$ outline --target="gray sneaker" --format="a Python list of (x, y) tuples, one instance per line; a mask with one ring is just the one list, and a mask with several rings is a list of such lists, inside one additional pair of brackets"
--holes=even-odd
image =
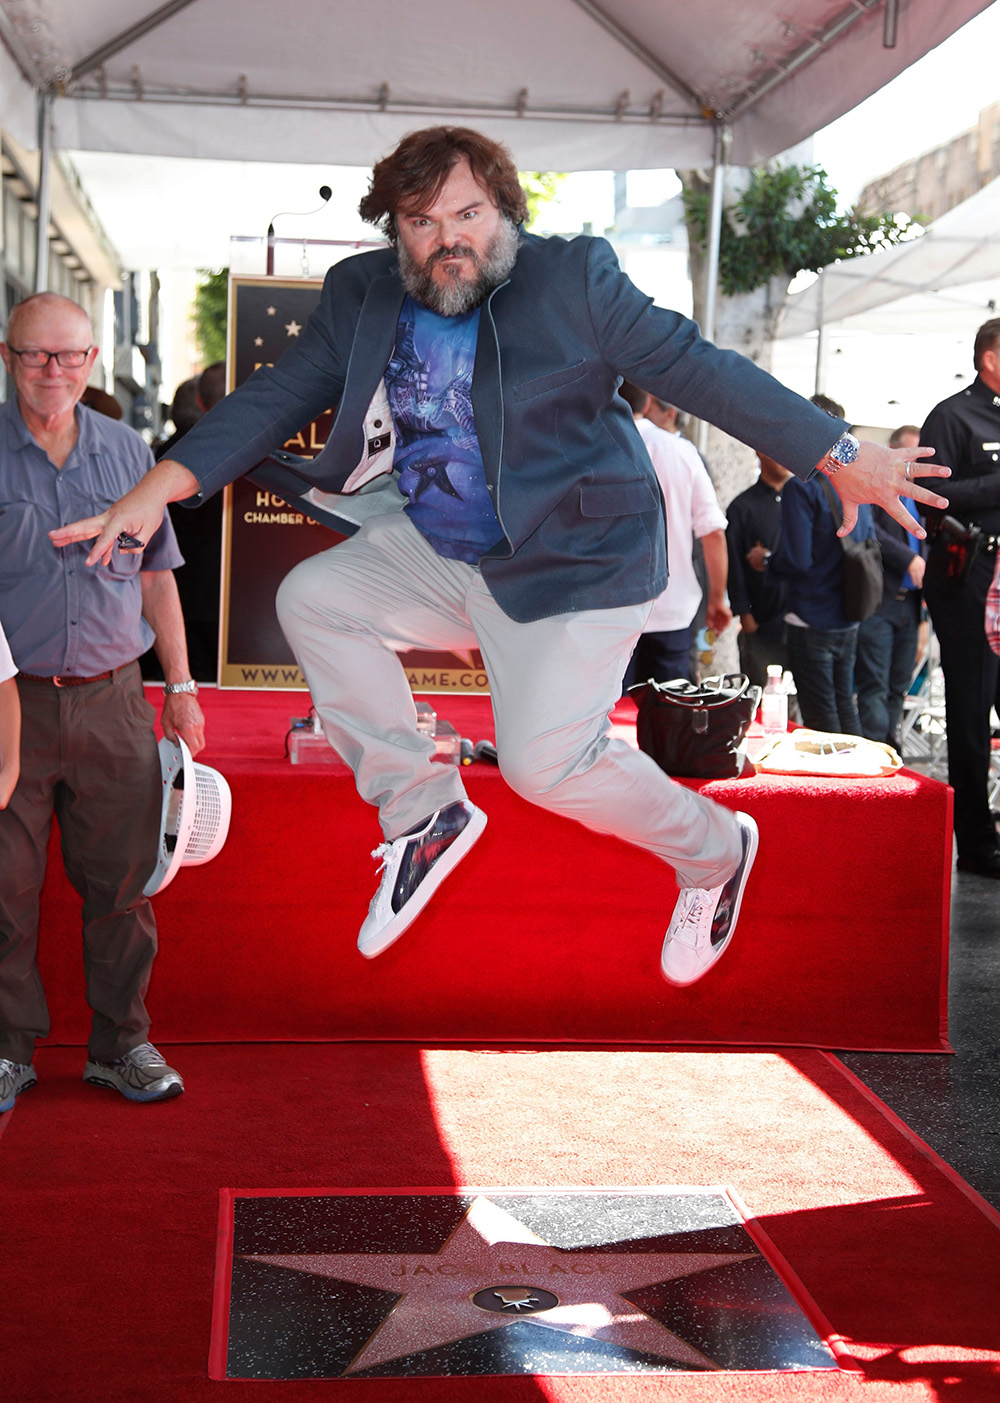
[(88, 1060), (83, 1075), (84, 1082), (116, 1090), (131, 1101), (142, 1102), (160, 1101), (178, 1096), (185, 1090), (180, 1074), (167, 1065), (164, 1058), (151, 1043), (146, 1042), (111, 1063)]
[(17, 1096), (37, 1083), (37, 1074), (30, 1064), (17, 1063), (5, 1058), (0, 1058), (0, 1114), (13, 1108)]

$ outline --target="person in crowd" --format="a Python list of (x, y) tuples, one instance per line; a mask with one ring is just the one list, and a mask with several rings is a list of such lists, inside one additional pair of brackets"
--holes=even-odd
[(199, 376), (193, 376), (180, 383), (176, 388), (169, 412), (169, 418), (174, 431), (161, 441), (154, 444), (153, 451), (155, 460), (168, 456), (179, 441), (194, 425), (204, 412), (198, 402), (198, 390)]
[(17, 784), (20, 771), (20, 736), (21, 722), (20, 701), (15, 678), (17, 672), (3, 628), (0, 623), (0, 810), (5, 809)]
[(677, 407), (657, 397), (649, 395), (644, 415), (646, 419), (669, 436), (676, 450), (693, 468), (697, 467), (708, 476), (708, 470), (694, 443), (684, 433), (689, 419)]
[(665, 506), (669, 576), (667, 588), (654, 602), (625, 673), (624, 690), (639, 682), (690, 679), (693, 625), (703, 594), (696, 577), (691, 552), (692, 539), (702, 541), (707, 579), (706, 623), (719, 635), (733, 620), (726, 596), (727, 560), (725, 537), (726, 518), (720, 508), (711, 481), (700, 459), (682, 455), (675, 445), (674, 436), (656, 426), (646, 413), (651, 396), (626, 380), (619, 391), (629, 405), (657, 476)]
[(84, 1079), (138, 1101), (161, 1100), (181, 1093), (183, 1081), (148, 1040), (150, 1022), (144, 1000), (156, 949), (156, 922), (143, 889), (156, 864), (162, 789), (152, 709), (145, 700), (136, 660), (154, 634), (168, 681), (161, 721), (167, 737), (183, 736), (193, 754), (203, 747), (203, 719), (187, 664), (182, 616), (171, 569), (182, 562), (168, 523), (142, 553), (114, 550), (96, 570), (84, 569), (85, 549), (56, 550), (46, 534), (97, 502), (109, 503), (142, 479), (152, 465), (152, 454), (136, 431), (78, 405), (97, 352), (85, 310), (63, 296), (42, 292), (15, 306), (0, 353), (13, 384), (14, 396), (0, 408), (0, 609), (15, 664), (23, 716), (20, 777), (0, 818), (0, 1111), (37, 1080), (32, 1061), (35, 1040), (49, 1033), (48, 1013), (37, 966), (38, 910), (53, 812), (59, 821), (66, 872), (82, 898), (85, 989), (93, 1014)]
[[(927, 462), (947, 463), (953, 467), (953, 480), (949, 483), (947, 517), (940, 509), (926, 512), (929, 546), (924, 582), (925, 598), (939, 644), (944, 677), (949, 781), (954, 790), (954, 829), (960, 870), (1000, 879), (1000, 844), (988, 800), (988, 778), (990, 763), (990, 709), (1000, 705), (1000, 661), (990, 648), (983, 627), (985, 604), (1000, 540), (1000, 318), (992, 318), (978, 328), (973, 347), (974, 382), (934, 407), (920, 430), (920, 444), (934, 446), (935, 456), (914, 466), (918, 483), (925, 482)], [(978, 528), (975, 541), (960, 539), (954, 528)]]
[[(711, 628), (707, 618), (710, 585), (702, 539), (695, 537), (692, 546), (692, 567), (699, 592), (701, 597), (691, 624), (692, 640), (688, 671), (693, 678), (699, 677), (703, 664), (709, 664), (712, 655), (711, 650), (718, 631)], [(708, 469), (695, 445), (687, 435), (688, 417), (675, 406), (654, 396), (650, 396), (644, 417), (668, 434), (675, 449), (685, 460), (692, 470), (700, 469), (712, 480)], [(708, 647), (707, 655), (700, 651), (701, 643)]]
[(731, 607), (739, 617), (741, 628), (738, 645), (741, 668), (753, 685), (765, 687), (768, 665), (780, 665), (783, 671), (788, 668), (784, 590), (779, 580), (767, 574), (767, 564), (780, 538), (782, 492), (792, 473), (765, 455), (758, 455), (759, 475), (757, 481), (731, 501), (727, 509), (728, 524), (726, 532), (729, 564), (729, 595)]
[[(899, 752), (902, 745), (900, 733), (905, 698), (912, 680), (916, 661), (925, 563), (920, 541), (879, 507), (872, 510), (875, 533), (879, 542), (883, 567), (883, 597), (878, 611), (859, 624), (855, 665), (855, 682), (858, 711), (863, 733), (867, 738), (892, 745)], [(920, 441), (920, 428), (905, 424), (892, 432), (890, 446), (916, 448)]]
[(196, 381), (196, 400), (198, 408), (202, 414), (213, 408), (227, 393), (227, 365), (225, 359), (211, 363), (201, 372)]
[[(218, 673), (222, 538), (223, 524), (223, 497), (221, 493), (209, 499), (198, 512), (175, 509), (169, 514), (184, 562), (175, 575), (187, 631), (189, 657), (192, 675), (200, 683), (215, 683)], [(198, 417), (212, 409), (226, 394), (226, 361), (218, 361), (207, 366), (195, 380)], [(155, 675), (144, 664), (145, 676)]]
[[(854, 691), (854, 670), (858, 625), (845, 617), (843, 597), (844, 561), (837, 523), (819, 477), (804, 480), (791, 476), (784, 485), (781, 506), (781, 533), (778, 545), (766, 562), (766, 574), (785, 585), (785, 615), (788, 655), (803, 724), (810, 729), (837, 734), (862, 735)], [(850, 533), (859, 541), (875, 535), (870, 506), (861, 505)], [(825, 396), (816, 396), (812, 403), (839, 422), (844, 419), (843, 407)]]
[(82, 405), (115, 420), (121, 420), (123, 416), (123, 407), (117, 398), (97, 386), (88, 385), (85, 389), (80, 401)]
[[(245, 472), (331, 403), (339, 407), (325, 450), (301, 473), (326, 494), (365, 483), (363, 523), (346, 541), (297, 565), (278, 589), (278, 612), (330, 742), (353, 768), (360, 794), (379, 809), (381, 879), (357, 940), (367, 958), (389, 949), (481, 835), (487, 818), (466, 797), (458, 768), (433, 763), (434, 741), (420, 733), (408, 680), (392, 647), (480, 648), (488, 674), (501, 771), (514, 790), (534, 803), (650, 850), (672, 866), (681, 889), (662, 944), (661, 971), (674, 984), (691, 984), (715, 964), (731, 942), (758, 841), (754, 822), (672, 782), (649, 757), (611, 735), (610, 718), (633, 647), (667, 581), (663, 503), (652, 464), (617, 387), (623, 378), (736, 434), (806, 478), (820, 466), (835, 472), (848, 527), (869, 496), (908, 521), (899, 500), (906, 454), (864, 443), (747, 360), (703, 341), (694, 322), (653, 304), (621, 271), (609, 245), (601, 238), (545, 239), (522, 231), (526, 203), (508, 150), (469, 128), (437, 127), (411, 133), (375, 167), (359, 212), (385, 232), (391, 246), (340, 261), (328, 273), (319, 305), (294, 347), (227, 396), (142, 483), (111, 509), (53, 534), (56, 544), (95, 538), (88, 560), (108, 560), (121, 532), (148, 543), (168, 502), (206, 497)], [(391, 412), (395, 469), (368, 482), (386, 464), (383, 430), (368, 440), (361, 427), (383, 380)], [(272, 464), (259, 467), (254, 480), (290, 492), (294, 475)]]

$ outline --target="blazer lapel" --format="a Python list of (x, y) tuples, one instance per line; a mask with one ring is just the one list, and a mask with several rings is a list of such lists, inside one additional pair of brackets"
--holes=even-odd
[(392, 353), (395, 342), (398, 319), (405, 293), (397, 275), (385, 275), (372, 281), (364, 300), (353, 339), (345, 380), (344, 390), (327, 443), (313, 462), (309, 475), (321, 485), (336, 490), (336, 483), (343, 484), (358, 464), (365, 449), (365, 417)]

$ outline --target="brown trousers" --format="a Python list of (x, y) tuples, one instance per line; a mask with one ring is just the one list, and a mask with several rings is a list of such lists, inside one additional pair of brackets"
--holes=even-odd
[[(148, 1040), (149, 1020), (144, 1001), (156, 948), (156, 928), (151, 906), (141, 892), (155, 865), (161, 803), (160, 769), (153, 727), (154, 711), (145, 699), (137, 663), (116, 670), (109, 680), (66, 688), (18, 677), (22, 714), (21, 776), (8, 808), (0, 813), (0, 1057), (29, 1063), (36, 1039), (49, 1035), (49, 1015), (37, 966), (39, 902), (53, 811), (58, 819), (65, 871), (83, 901), (83, 938), (86, 996), (93, 1013), (89, 1057), (108, 1062)], [(67, 931), (52, 931), (46, 938), (66, 939)]]

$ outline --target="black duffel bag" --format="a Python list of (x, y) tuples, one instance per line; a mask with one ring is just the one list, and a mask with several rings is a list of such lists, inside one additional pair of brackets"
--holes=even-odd
[(634, 685), (629, 690), (638, 707), (637, 738), (640, 749), (649, 755), (668, 775), (712, 779), (737, 777), (743, 770), (741, 747), (747, 730), (760, 704), (761, 690), (742, 673), (709, 678), (698, 684), (680, 680), (660, 683), (651, 681)]

